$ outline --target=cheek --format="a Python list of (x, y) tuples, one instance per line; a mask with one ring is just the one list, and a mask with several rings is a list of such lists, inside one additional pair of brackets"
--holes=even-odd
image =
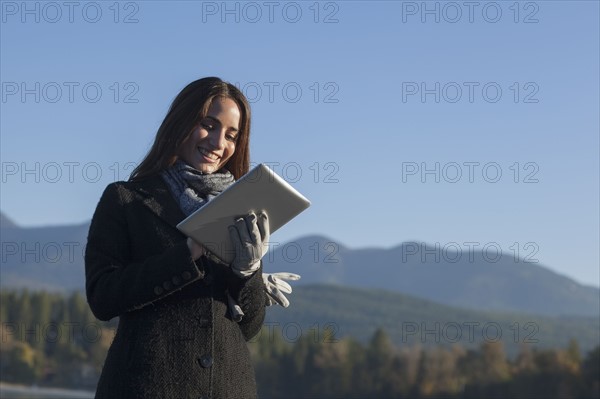
[(197, 139), (203, 139), (209, 136), (209, 132), (205, 129), (201, 128), (196, 128), (191, 136)]
[(190, 146), (191, 148), (190, 140), (188, 139), (181, 144), (177, 152), (178, 155), (181, 156), (187, 156), (190, 152)]
[(236, 148), (235, 144), (231, 143), (227, 148), (227, 155), (228, 159), (232, 157), (234, 153)]

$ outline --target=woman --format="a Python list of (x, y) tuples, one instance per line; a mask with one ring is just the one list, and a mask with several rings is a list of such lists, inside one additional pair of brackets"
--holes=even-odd
[(256, 385), (250, 357), (245, 342), (258, 333), (265, 317), (265, 306), (275, 301), (287, 306), (286, 300), (276, 287), (289, 291), (289, 285), (262, 273), (261, 259), (266, 252), (269, 235), (268, 214), (248, 215), (235, 221), (229, 230), (236, 250), (232, 265), (219, 263), (200, 245), (183, 235), (175, 226), (187, 216), (249, 170), (250, 107), (242, 93), (234, 86), (217, 78), (204, 78), (188, 84), (176, 97), (158, 131), (153, 146), (127, 182), (115, 182), (107, 186), (98, 204), (91, 223), (85, 255), (87, 299), (97, 319), (106, 320), (119, 316), (119, 325), (106, 359), (96, 392), (96, 398), (241, 398), (256, 397)]

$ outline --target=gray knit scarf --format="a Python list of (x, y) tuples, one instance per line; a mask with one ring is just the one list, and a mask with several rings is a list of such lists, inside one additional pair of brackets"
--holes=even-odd
[(167, 184), (172, 194), (177, 201), (183, 213), (188, 216), (201, 207), (225, 189), (235, 181), (234, 177), (229, 171), (225, 169), (209, 174), (205, 174), (182, 161), (179, 158), (174, 165), (162, 171), (161, 176)]

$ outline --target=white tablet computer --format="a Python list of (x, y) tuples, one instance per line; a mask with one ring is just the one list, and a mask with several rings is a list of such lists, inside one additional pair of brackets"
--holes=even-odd
[(232, 263), (235, 254), (229, 235), (228, 226), (234, 223), (235, 219), (253, 212), (257, 214), (262, 211), (267, 212), (271, 234), (310, 206), (310, 201), (301, 194), (282, 178), (264, 164), (259, 164), (222, 192), (177, 225), (179, 230), (204, 246), (215, 256), (226, 263)]

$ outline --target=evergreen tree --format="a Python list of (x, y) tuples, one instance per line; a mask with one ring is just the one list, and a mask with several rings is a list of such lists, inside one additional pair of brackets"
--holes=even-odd
[(46, 343), (45, 341), (44, 332), (50, 321), (51, 305), (49, 296), (46, 292), (42, 291), (43, 292), (33, 293), (31, 297), (32, 321), (39, 331), (39, 337), (32, 343), (32, 347), (41, 352), (45, 350)]
[(582, 364), (582, 383), (583, 381), (582, 397), (591, 398), (600, 398), (600, 345), (588, 354)]
[[(32, 316), (31, 297), (27, 289), (24, 289), (17, 298), (17, 309), (16, 316), (14, 321), (18, 321), (23, 324), (22, 328), (28, 330), (34, 327), (32, 321), (33, 321)], [(27, 339), (30, 339), (28, 334)]]
[(391, 373), (391, 367), (395, 351), (393, 346), (389, 337), (382, 328), (378, 328), (371, 339), (366, 355), (366, 366), (369, 371), (370, 377), (370, 385), (372, 392), (382, 397), (389, 395), (394, 377)]

